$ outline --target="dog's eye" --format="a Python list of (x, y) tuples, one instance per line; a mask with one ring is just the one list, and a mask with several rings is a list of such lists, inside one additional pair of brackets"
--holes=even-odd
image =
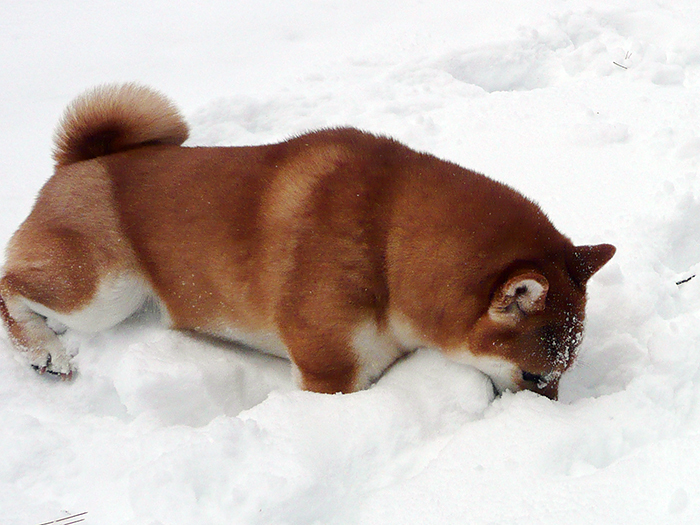
[(522, 373), (522, 379), (527, 382), (538, 383), (542, 382), (543, 380), (543, 376), (524, 371)]

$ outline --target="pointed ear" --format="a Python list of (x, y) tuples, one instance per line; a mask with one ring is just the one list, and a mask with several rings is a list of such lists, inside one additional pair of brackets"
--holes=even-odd
[(527, 271), (510, 277), (496, 292), (489, 308), (489, 315), (496, 321), (511, 324), (522, 318), (523, 316), (533, 314), (544, 310), (546, 297), (549, 287), (547, 279), (536, 271)]
[(583, 285), (606, 263), (612, 258), (616, 251), (614, 246), (607, 244), (589, 246), (579, 246), (575, 248), (573, 255), (569, 262), (569, 271), (571, 276), (578, 284)]

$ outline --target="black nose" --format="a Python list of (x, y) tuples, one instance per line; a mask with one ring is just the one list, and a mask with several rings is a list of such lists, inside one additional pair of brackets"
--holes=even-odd
[(522, 373), (522, 379), (526, 382), (539, 383), (543, 381), (543, 376), (524, 371)]

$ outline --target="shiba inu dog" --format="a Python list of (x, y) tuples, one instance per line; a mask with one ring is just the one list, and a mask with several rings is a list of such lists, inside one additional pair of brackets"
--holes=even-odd
[(351, 392), (367, 387), (401, 356), (420, 347), (438, 348), (449, 358), (472, 365), (487, 374), (498, 389), (528, 389), (556, 399), (560, 375), (573, 363), (582, 334), (587, 282), (615, 253), (613, 245), (577, 246), (557, 231), (539, 207), (507, 186), (459, 166), (413, 150), (393, 140), (349, 128), (315, 131), (277, 144), (249, 147), (182, 147), (189, 129), (173, 103), (153, 90), (132, 84), (99, 87), (77, 98), (67, 109), (55, 136), (55, 172), (39, 194), (32, 212), (10, 240), (0, 286), (0, 313), (13, 343), (37, 370), (69, 378), (75, 370), (50, 321), (84, 332), (101, 331), (116, 325), (138, 310), (148, 297), (157, 300), (167, 325), (238, 341), (269, 353), (289, 357), (300, 388), (322, 393)]

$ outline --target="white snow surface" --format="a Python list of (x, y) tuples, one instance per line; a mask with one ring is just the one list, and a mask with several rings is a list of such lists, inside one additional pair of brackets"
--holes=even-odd
[(402, 361), (370, 389), (351, 395), (321, 395), (295, 390), (287, 361), (162, 329), (148, 312), (100, 335), (65, 334), (81, 373), (70, 383), (36, 376), (0, 332), (0, 523), (35, 525), (86, 511), (85, 524), (171, 525), (188, 524), (652, 524), (700, 523), (700, 277), (676, 285), (700, 271), (700, 6), (696, 0), (501, 0), (497, 2), (449, 0), (339, 0), (177, 1), (36, 0), (0, 6), (0, 93), (0, 245), (4, 245), (29, 210), (36, 193), (51, 172), (51, 133), (65, 105), (82, 90), (103, 82), (138, 81), (162, 90), (179, 104), (192, 126), (191, 145), (248, 145), (280, 140), (310, 129), (346, 124), (385, 134), (510, 184), (541, 204), (558, 228), (579, 244), (611, 242), (619, 253), (590, 283), (587, 331), (578, 364), (563, 377), (557, 403), (527, 392), (494, 397), (489, 381), (481, 374), (426, 350)]

